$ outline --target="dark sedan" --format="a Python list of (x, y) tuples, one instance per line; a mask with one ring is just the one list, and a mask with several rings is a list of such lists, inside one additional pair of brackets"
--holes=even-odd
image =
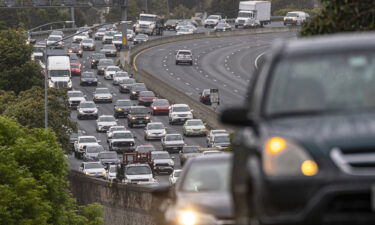
[(106, 58), (105, 54), (101, 53), (93, 53), (90, 58), (91, 62), (91, 69), (93, 69), (97, 68), (98, 63), (100, 59), (104, 59)]
[(122, 93), (130, 93), (130, 90), (132, 86), (136, 83), (135, 79), (131, 78), (123, 80), (122, 80), (119, 85), (119, 91)]
[(126, 117), (130, 109), (133, 104), (132, 104), (131, 100), (125, 99), (121, 99), (123, 100), (117, 100), (114, 105), (114, 117), (117, 118), (122, 117)]
[(93, 73), (95, 72), (85, 72), (83, 73), (82, 74), (80, 80), (80, 85), (82, 86), (86, 85), (87, 86), (96, 86), (98, 85), (98, 81), (97, 76)]
[(141, 84), (143, 83), (138, 83), (134, 85), (130, 88), (130, 99), (133, 100), (137, 100), (139, 93), (139, 92), (143, 91), (147, 91), (147, 89), (144, 84), (142, 86)]

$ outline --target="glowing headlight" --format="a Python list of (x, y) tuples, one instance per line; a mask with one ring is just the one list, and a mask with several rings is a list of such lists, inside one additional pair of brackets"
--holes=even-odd
[(68, 88), (72, 88), (72, 82), (70, 80), (68, 83)]
[(131, 117), (131, 120), (136, 120), (136, 117)]
[(215, 217), (209, 214), (205, 214), (201, 213), (191, 210), (179, 210), (176, 212), (177, 220), (177, 224), (182, 225), (192, 225), (217, 224), (218, 221), (215, 218)]
[(286, 140), (280, 137), (272, 137), (265, 142), (264, 148), (262, 152), (263, 156), (263, 169), (267, 175), (272, 176), (315, 176), (318, 172), (318, 166), (316, 163), (303, 147), (295, 143)]
[(145, 119), (148, 120), (151, 118), (148, 116), (146, 116)]
[(79, 109), (79, 111), (78, 109), (79, 113), (83, 113), (83, 109)]
[(49, 84), (49, 88), (53, 88), (54, 86), (54, 85), (51, 81)]

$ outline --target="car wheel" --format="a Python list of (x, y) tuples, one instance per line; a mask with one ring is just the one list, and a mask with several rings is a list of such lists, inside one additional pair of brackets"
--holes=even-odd
[(175, 63), (177, 66), (179, 64), (177, 60)]
[(194, 65), (193, 64), (193, 62), (190, 62), (190, 66)]

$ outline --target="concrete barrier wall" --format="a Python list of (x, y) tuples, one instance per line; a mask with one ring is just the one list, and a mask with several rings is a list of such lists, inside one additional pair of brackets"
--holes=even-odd
[(156, 224), (158, 213), (158, 208), (162, 199), (154, 198), (151, 193), (151, 188), (132, 185), (128, 185), (108, 182), (101, 179), (96, 179), (85, 175), (77, 171), (71, 170), (68, 175), (68, 179), (70, 182), (70, 187), (74, 197), (77, 199), (78, 204), (82, 205), (97, 202), (104, 206), (104, 218), (105, 224), (112, 225), (152, 225)]

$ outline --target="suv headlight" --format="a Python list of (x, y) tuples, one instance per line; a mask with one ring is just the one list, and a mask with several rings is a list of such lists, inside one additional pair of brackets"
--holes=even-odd
[(273, 137), (268, 139), (265, 143), (264, 148), (262, 152), (263, 157), (263, 169), (267, 175), (272, 176), (315, 176), (318, 172), (318, 165), (306, 151), (303, 147), (295, 143), (286, 140), (280, 137)]
[(68, 83), (68, 88), (72, 88), (72, 82), (71, 79)]
[(190, 209), (186, 209), (182, 210), (181, 209), (175, 211), (175, 215), (177, 223), (177, 224), (182, 225), (194, 225), (213, 224), (218, 224), (218, 222), (216, 218), (212, 215), (203, 213)]

